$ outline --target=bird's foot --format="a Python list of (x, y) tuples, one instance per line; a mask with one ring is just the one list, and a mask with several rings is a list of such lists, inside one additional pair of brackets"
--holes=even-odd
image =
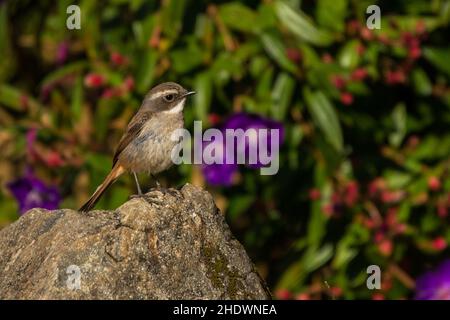
[(165, 194), (169, 194), (175, 197), (179, 197), (179, 190), (173, 188), (169, 188), (161, 187), (160, 185), (156, 185), (158, 186), (149, 190), (149, 193), (160, 193), (164, 195)]
[(130, 201), (131, 199), (142, 198), (146, 195), (143, 194), (132, 194), (134, 195), (130, 195), (129, 197)]

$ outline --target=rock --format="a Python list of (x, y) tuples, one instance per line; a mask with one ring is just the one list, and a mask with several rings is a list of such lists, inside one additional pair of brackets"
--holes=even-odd
[(114, 211), (94, 211), (83, 213), (67, 209), (50, 211), (42, 209), (31, 210), (14, 223), (0, 231), (0, 299), (271, 299), (270, 293), (259, 276), (241, 244), (233, 237), (222, 215), (217, 209), (210, 194), (187, 183), (180, 191), (172, 189), (168, 192), (152, 191), (144, 198), (132, 199)]

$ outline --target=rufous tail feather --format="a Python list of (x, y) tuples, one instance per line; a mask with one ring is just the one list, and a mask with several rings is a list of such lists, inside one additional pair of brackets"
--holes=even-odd
[(116, 181), (118, 177), (124, 173), (126, 171), (122, 165), (116, 164), (111, 171), (107, 176), (103, 182), (96, 190), (89, 199), (79, 210), (79, 211), (83, 212), (87, 212), (91, 210), (95, 205), (98, 201), (102, 195), (110, 185)]

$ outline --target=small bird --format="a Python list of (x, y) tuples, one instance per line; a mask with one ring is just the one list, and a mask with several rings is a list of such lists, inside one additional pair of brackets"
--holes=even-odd
[(187, 97), (195, 93), (187, 90), (177, 83), (168, 82), (157, 85), (149, 91), (139, 109), (129, 123), (125, 132), (120, 140), (114, 155), (112, 169), (103, 182), (79, 211), (86, 212), (92, 209), (106, 189), (124, 173), (128, 171), (133, 174), (138, 192), (137, 197), (144, 196), (138, 181), (137, 173), (147, 172), (152, 176), (172, 166), (171, 153), (177, 142), (170, 139), (173, 131), (184, 127), (183, 110)]

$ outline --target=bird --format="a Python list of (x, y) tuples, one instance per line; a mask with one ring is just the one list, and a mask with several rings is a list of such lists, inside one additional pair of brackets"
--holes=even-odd
[[(173, 164), (171, 157), (172, 150), (178, 142), (171, 139), (171, 135), (174, 130), (184, 128), (184, 122), (183, 111), (187, 97), (196, 92), (187, 90), (175, 82), (166, 82), (155, 86), (147, 93), (140, 107), (130, 121), (116, 148), (113, 158), (112, 168), (110, 172), (88, 200), (80, 207), (79, 212), (88, 212), (93, 208), (107, 188), (117, 180), (122, 174), (129, 172), (133, 175), (136, 185), (138, 194), (131, 197), (142, 197), (143, 195), (137, 175), (139, 173), (147, 173), (153, 176), (170, 168)], [(157, 188), (159, 184), (156, 180)]]

